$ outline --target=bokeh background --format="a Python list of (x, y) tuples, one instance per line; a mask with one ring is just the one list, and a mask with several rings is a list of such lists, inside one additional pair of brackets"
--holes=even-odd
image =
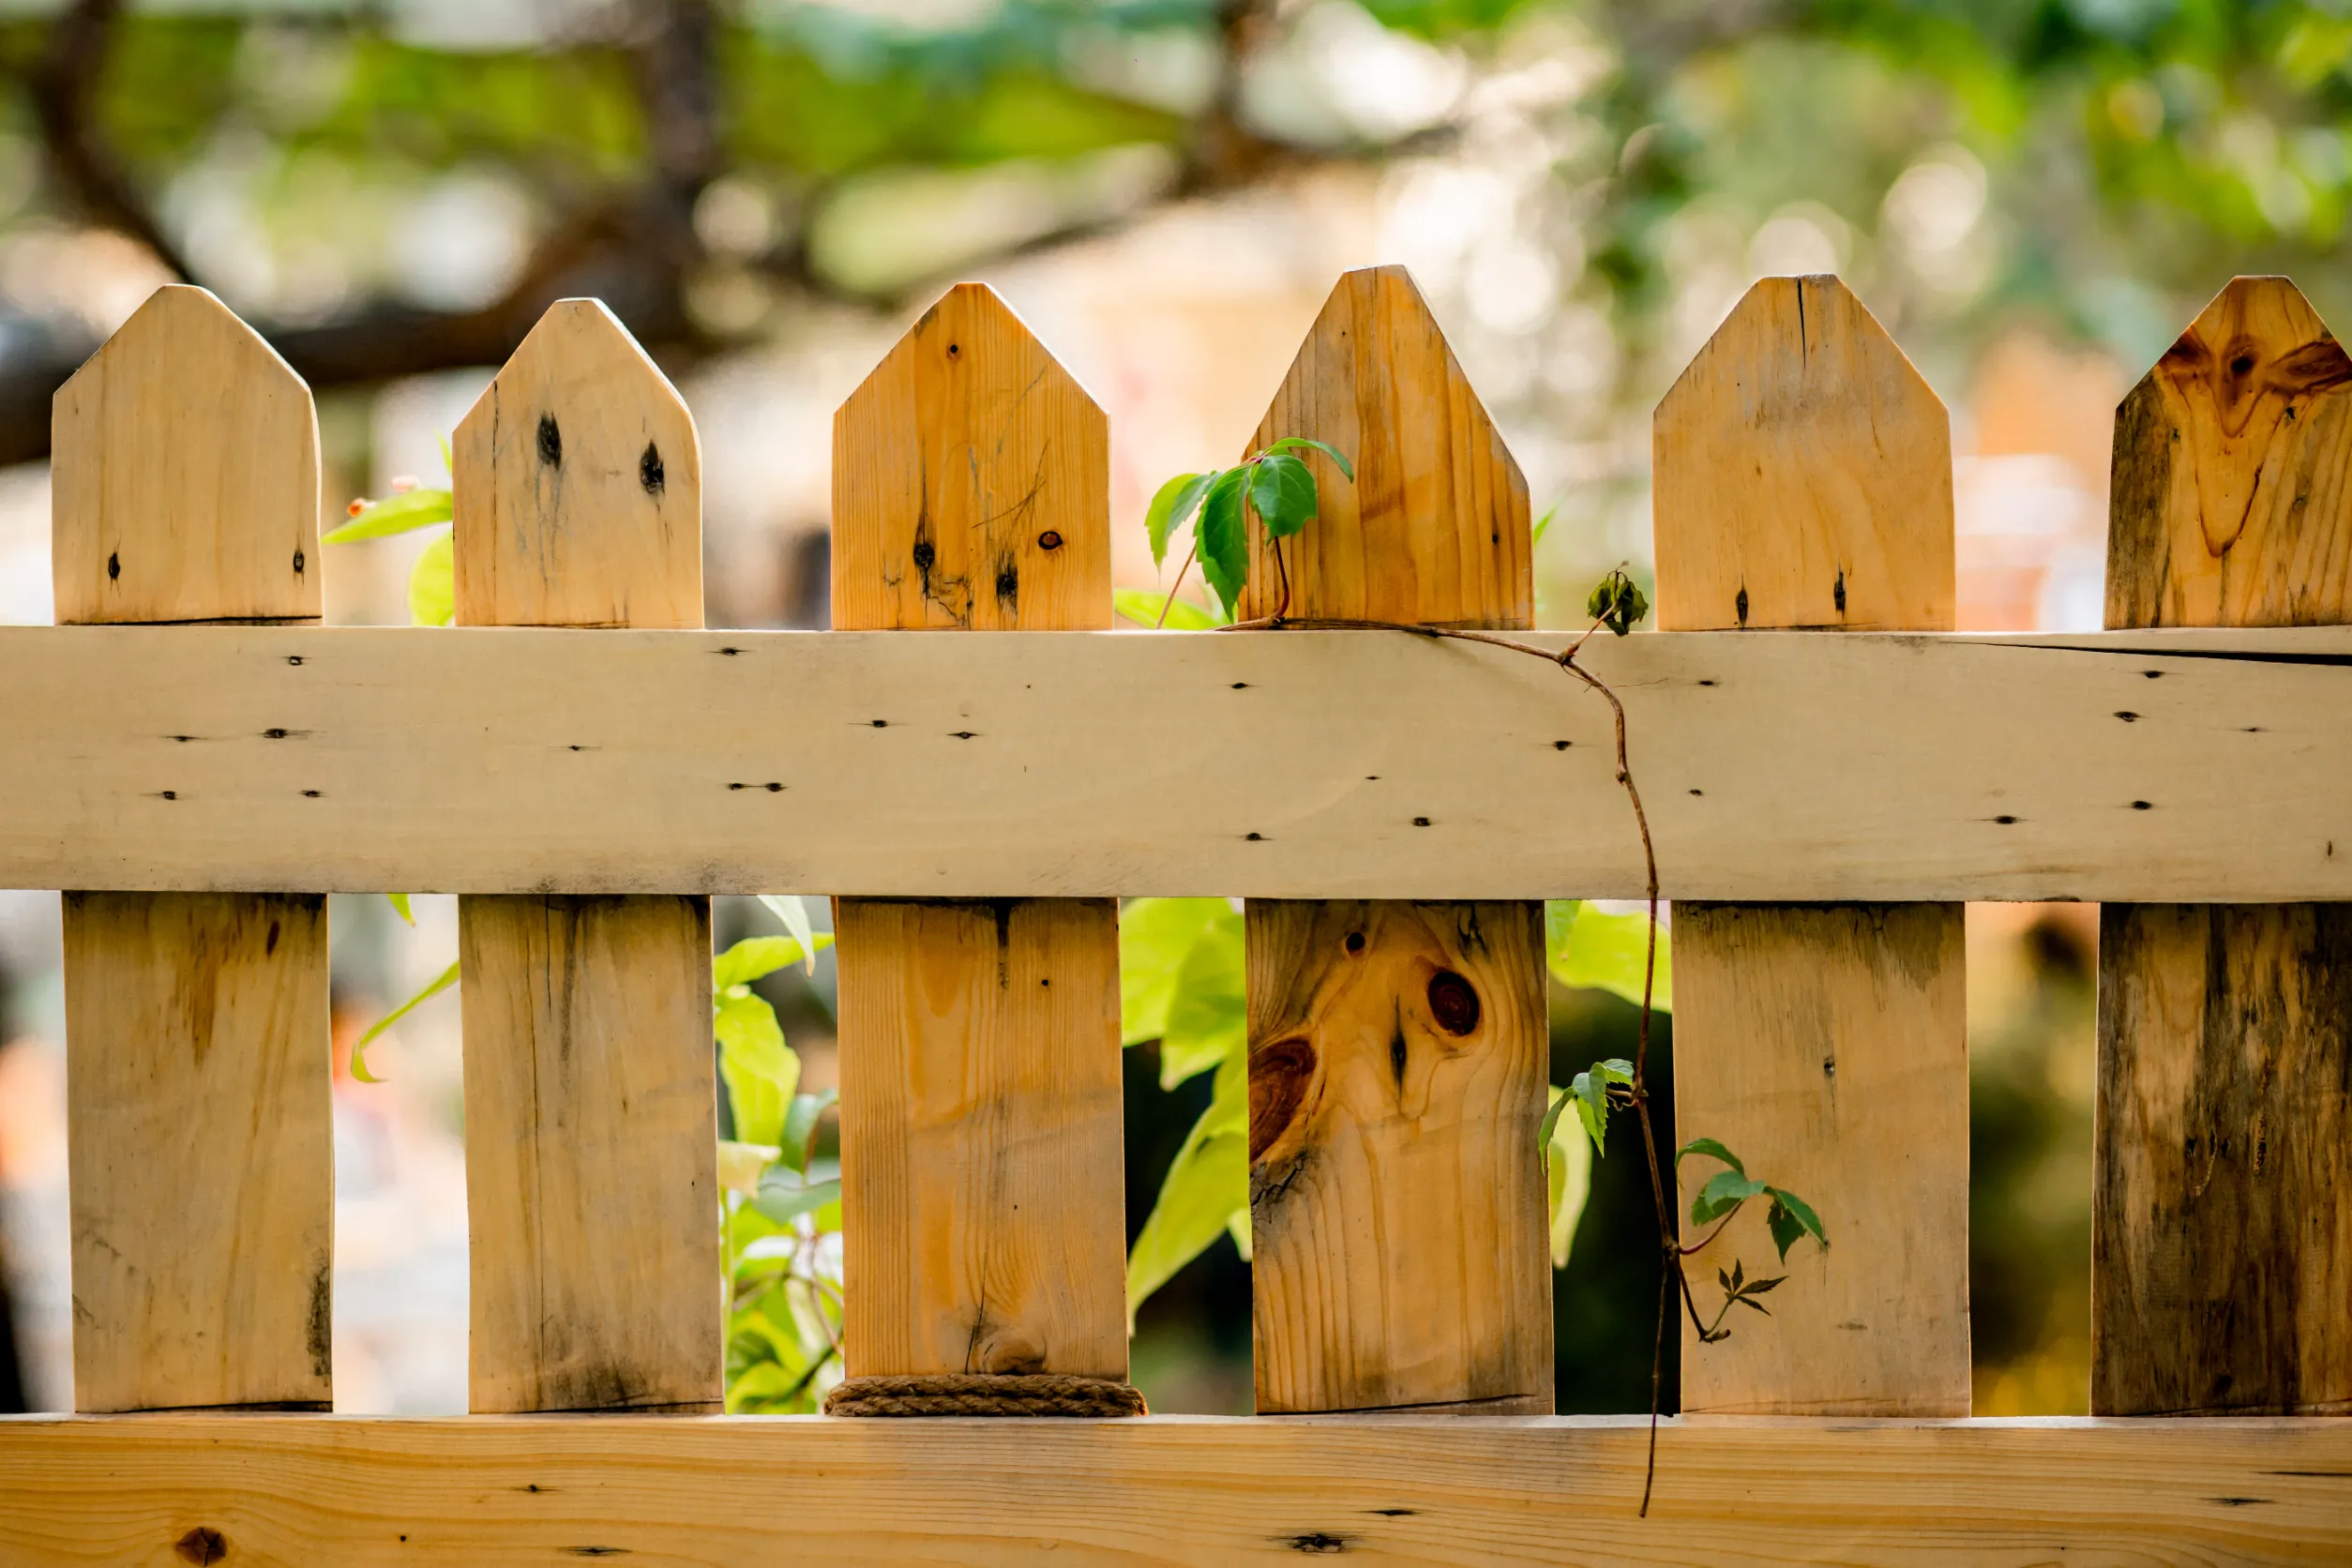
[[(2352, 178), (2352, 7), (2344, 0), (0, 0), (0, 622), (49, 621), (47, 412), (54, 386), (160, 282), (201, 281), (264, 331), (318, 392), (329, 514), (405, 476), (440, 482), (438, 443), (550, 298), (605, 297), (681, 385), (704, 442), (708, 612), (713, 626), (823, 626), (830, 413), (933, 294), (957, 277), (991, 281), (1109, 411), (1120, 580), (1152, 582), (1139, 519), (1159, 479), (1236, 456), (1338, 272), (1380, 261), (1410, 265), (1553, 521), (1537, 564), (1550, 624), (1564, 624), (1600, 569), (1648, 570), (1649, 417), (1659, 395), (1755, 277), (1834, 269), (1858, 290), (1952, 410), (1963, 628), (2083, 628), (2098, 623), (2109, 432), (2115, 401), (2232, 272), (2291, 272), (2326, 314), (2352, 302), (2341, 241)], [(1983, 906), (1969, 911), (1976, 1395), (1980, 1413), (2080, 1410), (2086, 1406), (2094, 910)], [(354, 1411), (463, 1409), (466, 1274), (456, 998), (430, 1003), (370, 1053), (383, 1085), (350, 1078), (349, 1041), (454, 954), (454, 901), (425, 897), (412, 931), (379, 899), (335, 899), (338, 1407)], [(0, 892), (0, 1409), (69, 1405), (62, 1021), (55, 895)], [(1612, 1145), (1559, 1288), (1563, 1410), (1642, 1408), (1657, 1267), (1636, 1153)], [(1222, 1241), (1147, 1305), (1134, 1349), (1138, 1380), (1161, 1410), (1245, 1410), (1249, 1392), (1247, 1268)], [(1162, 1095), (1145, 1046), (1128, 1073), (1130, 1218), (1138, 1225), (1208, 1083)], [(400, 622), (415, 536), (335, 548), (325, 576), (331, 621)], [(833, 1078), (830, 961), (763, 983), (817, 1087)], [(1631, 1040), (1632, 1009), (1605, 995), (1555, 992), (1555, 1080)], [(721, 941), (764, 927), (755, 905), (721, 900)]]

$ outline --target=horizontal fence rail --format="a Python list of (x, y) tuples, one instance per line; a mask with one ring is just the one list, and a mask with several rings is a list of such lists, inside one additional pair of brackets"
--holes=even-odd
[[(957, 639), (893, 634), (120, 626), (0, 629), (0, 886), (133, 890), (845, 893), (894, 896), (1639, 897), (1641, 850), (1614, 772), (1606, 707), (1558, 671), (1508, 652), (1385, 632), (1012, 633)], [(1589, 644), (1579, 658), (1621, 690), (1666, 897), (1720, 899), (2352, 899), (2352, 627), (2026, 636), (1664, 632)]]
[[(1124, 1563), (1289, 1561), (1324, 1554), (1444, 1563), (1742, 1563), (2340, 1562), (2352, 1504), (2352, 1422), (2034, 1419), (1960, 1424), (1696, 1417), (1665, 1424), (1651, 1517), (1637, 1519), (1647, 1431), (1639, 1418), (1152, 1418), (1130, 1422), (826, 1421), (820, 1418), (507, 1417), (432, 1420), (165, 1415), (123, 1421), (0, 1417), (0, 1542), (11, 1568), (153, 1562), (515, 1565), (587, 1560), (746, 1565), (782, 1560), (990, 1564), (1068, 1558)], [(190, 1537), (220, 1553), (173, 1552)]]

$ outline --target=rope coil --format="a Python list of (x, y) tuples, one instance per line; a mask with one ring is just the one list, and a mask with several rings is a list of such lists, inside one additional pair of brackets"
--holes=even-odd
[(1102, 1378), (1045, 1374), (959, 1374), (865, 1376), (847, 1379), (825, 1395), (822, 1412), (833, 1417), (892, 1417), (943, 1416), (1124, 1418), (1149, 1414), (1142, 1394), (1127, 1382)]

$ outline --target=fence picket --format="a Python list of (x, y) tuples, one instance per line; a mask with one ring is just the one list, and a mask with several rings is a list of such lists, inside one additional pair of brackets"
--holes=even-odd
[[(1252, 900), (1246, 904), (1257, 1409), (1262, 1413), (1462, 1405), (1490, 1413), (1549, 1413), (1555, 1406), (1545, 1186), (1537, 1135), (1545, 1108), (1548, 1033), (1541, 903)], [(1530, 527), (1527, 486), (1403, 267), (1350, 272), (1331, 295), (1259, 429), (1253, 449), (1294, 435), (1332, 443), (1354, 463), (1353, 484), (1314, 454), (1321, 514), (1286, 550), (1290, 614), (1518, 628), (1531, 624)], [(1259, 536), (1242, 614), (1268, 615), (1281, 606), (1283, 575)], [(1414, 832), (1414, 801), (1396, 800), (1395, 830)]]
[[(471, 1409), (488, 1412), (664, 1407), (716, 1409), (723, 1398), (711, 1003), (711, 931), (707, 897), (509, 896), (461, 897), (460, 919), (472, 1289)], [(701, 454), (691, 420), (677, 394), (616, 320), (596, 301), (553, 304), (457, 429), (454, 454), (456, 619), (460, 626), (701, 626)], [(596, 698), (580, 693), (584, 725)]]
[[(1962, 903), (1787, 906), (1678, 902), (1673, 911), (1677, 1136), (1716, 1138), (1743, 1158), (1751, 1174), (1801, 1194), (1821, 1214), (1832, 1244), (1825, 1254), (1801, 1242), (1765, 1316), (1741, 1313), (1729, 1341), (1702, 1347), (1685, 1317), (1681, 1389), (1685, 1411), (1963, 1417), (1969, 1410), (1968, 1074)], [(1951, 630), (1954, 597), (1952, 482), (1947, 412), (1880, 326), (1838, 279), (1765, 279), (1752, 288), (1658, 406), (1653, 430), (1658, 620), (1665, 630), (1791, 626)], [(1703, 1304), (1718, 1298), (1712, 1273), (1737, 1257), (1752, 1276), (1775, 1261), (1759, 1206), (1752, 1204), (1691, 1268)]]
[[(63, 897), (75, 1409), (89, 1411), (237, 1405), (329, 1404), (333, 1196), (325, 900), (320, 895), (68, 893)], [(53, 529), (56, 619), (61, 625), (206, 620), (316, 622), (320, 616), (318, 435), (309, 389), (264, 341), (204, 290), (175, 286), (158, 290), (55, 397)], [(284, 747), (289, 766), (299, 766), (302, 734), (272, 728), (248, 736), (179, 736), (185, 744)], [(184, 797), (167, 769), (153, 779), (149, 808), (171, 812)]]
[[(2095, 1414), (2352, 1412), (2352, 903), (2107, 905), (2102, 906), (2091, 1406)], [(2105, 620), (2108, 627), (2327, 626), (2352, 620), (2352, 502), (2344, 482), (2347, 431), (2352, 430), (2352, 361), (2288, 279), (2238, 278), (2212, 301), (2118, 408), (2114, 444)]]
[[(1033, 1373), (1125, 1379), (1123, 1138), (1115, 899), (910, 900), (837, 899), (845, 1270), (844, 1358), (851, 1376)], [(837, 629), (1101, 629), (1110, 621), (1108, 424), (1101, 411), (990, 290), (964, 283), (927, 311), (836, 415), (832, 621)], [(899, 714), (877, 713), (875, 728), (904, 723)]]

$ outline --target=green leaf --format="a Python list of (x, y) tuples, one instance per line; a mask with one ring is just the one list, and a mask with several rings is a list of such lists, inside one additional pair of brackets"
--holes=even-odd
[(1219, 473), (1203, 496), (1196, 533), (1203, 575), (1222, 603), (1229, 619), (1238, 616), (1238, 604), (1249, 575), (1249, 556), (1244, 518), (1243, 488), (1249, 472), (1246, 465)]
[(1218, 899), (1218, 907), (1202, 929), (1183, 964), (1168, 1012), (1161, 1047), (1161, 1085), (1167, 1090), (1247, 1051), (1244, 917)]
[(1640, 590), (1622, 570), (1611, 570), (1593, 589), (1588, 598), (1587, 611), (1590, 617), (1620, 637), (1628, 635), (1635, 625), (1646, 616), (1650, 607)]
[(1292, 536), (1318, 515), (1319, 496), (1313, 475), (1299, 459), (1282, 453), (1259, 458), (1251, 466), (1249, 497), (1270, 539)]
[(779, 1225), (787, 1225), (802, 1215), (812, 1214), (839, 1199), (841, 1185), (838, 1177), (812, 1183), (803, 1181), (797, 1173), (772, 1168), (761, 1179), (759, 1193), (751, 1202), (760, 1214)]
[(1243, 1261), (1246, 1263), (1253, 1260), (1253, 1236), (1250, 1213), (1246, 1204), (1229, 1218), (1227, 1229)]
[(1806, 1233), (1811, 1233), (1825, 1251), (1829, 1244), (1819, 1218), (1810, 1205), (1797, 1196), (1776, 1187), (1766, 1186), (1763, 1190), (1772, 1196), (1772, 1201), (1767, 1214), (1768, 1228), (1784, 1261), (1790, 1247)]
[(1696, 1154), (1713, 1158), (1744, 1175), (1744, 1166), (1741, 1159), (1717, 1139), (1702, 1137), (1690, 1141), (1678, 1151), (1675, 1163), (1678, 1174), (1682, 1160), (1690, 1155)]
[(1605, 1154), (1605, 1138), (1608, 1109), (1606, 1077), (1591, 1071), (1576, 1074), (1570, 1087), (1570, 1097), (1575, 1101), (1578, 1120), (1595, 1153)]
[(1764, 1190), (1764, 1185), (1736, 1170), (1721, 1170), (1711, 1177), (1693, 1201), (1691, 1214), (1694, 1223), (1704, 1225), (1730, 1213), (1742, 1203)]
[(1155, 1291), (1238, 1221), (1245, 1223), (1248, 1218), (1246, 1135), (1228, 1133), (1186, 1142), (1170, 1168), (1153, 1211), (1138, 1234), (1128, 1262), (1127, 1291), (1130, 1334), (1138, 1308)]
[(1182, 474), (1170, 478), (1156, 491), (1147, 511), (1146, 524), (1155, 567), (1164, 565), (1169, 537), (1188, 520), (1211, 483), (1218, 476), (1218, 470), (1205, 473)]
[(764, 1000), (741, 988), (732, 988), (719, 1000), (714, 1028), (720, 1048), (719, 1064), (734, 1114), (735, 1138), (745, 1142), (781, 1145), (785, 1111), (801, 1075), (799, 1060), (786, 1044), (773, 1010)]
[(749, 1197), (756, 1194), (761, 1172), (778, 1157), (779, 1151), (774, 1146), (754, 1144), (730, 1139), (719, 1139), (717, 1168), (721, 1188)]
[(1351, 464), (1346, 456), (1337, 448), (1328, 444), (1308, 438), (1288, 437), (1275, 442), (1263, 450), (1268, 453), (1287, 453), (1305, 449), (1318, 451), (1329, 458), (1351, 484), (1354, 479)]
[[(715, 996), (804, 960), (807, 956), (800, 941), (791, 937), (765, 936), (742, 939), (714, 959), (713, 983)], [(828, 933), (814, 939), (819, 951), (831, 945), (834, 938)]]
[(1553, 1084), (1548, 1091), (1548, 1108), (1539, 1128), (1539, 1148), (1547, 1148), (1552, 1144), (1562, 1112), (1570, 1102), (1570, 1092)]
[(1575, 1233), (1590, 1194), (1592, 1150), (1588, 1141), (1572, 1131), (1564, 1138), (1559, 1136), (1560, 1109), (1570, 1102), (1569, 1093), (1554, 1087), (1552, 1106), (1545, 1118), (1549, 1221), (1549, 1250), (1554, 1268), (1564, 1267), (1570, 1258)]
[(436, 441), (445, 472), (454, 476), (454, 462), (450, 440), (447, 435), (436, 432)]
[(1558, 511), (1556, 505), (1533, 523), (1530, 535), (1530, 552), (1539, 548)]
[(453, 495), (449, 489), (419, 488), (368, 504), (356, 517), (323, 535), (322, 544), (337, 544), (389, 535), (453, 521)]
[(410, 895), (403, 893), (387, 893), (385, 897), (397, 914), (409, 926), (414, 929), (415, 923), (411, 907)]
[(371, 1025), (354, 1045), (351, 1061), (352, 1074), (360, 1082), (374, 1083), (384, 1081), (368, 1068), (364, 1056), (364, 1049), (392, 1026), (426, 1001), (458, 982), (460, 975), (460, 964), (454, 960), (442, 973), (407, 1000)]
[[(1605, 990), (1638, 1006), (1641, 1003), (1649, 922), (1646, 911), (1613, 913), (1567, 902), (1564, 914), (1556, 915), (1551, 905), (1546, 908), (1547, 959), (1551, 972), (1566, 987)], [(1669, 928), (1660, 926), (1657, 935), (1656, 969), (1651, 1002), (1654, 1011), (1671, 1012), (1671, 948)]]
[(1225, 899), (1210, 897), (1180, 898), (1148, 897), (1132, 899), (1119, 912), (1119, 929), (1123, 1046), (1162, 1037), (1184, 961), (1213, 918), (1230, 912)]
[(408, 596), (413, 625), (437, 626), (449, 625), (454, 615), (454, 567), (452, 535), (445, 535), (431, 542), (419, 555), (411, 575)]
[(815, 954), (832, 943), (830, 935), (820, 941), (815, 933), (806, 899), (799, 896), (759, 895), (759, 902), (780, 920), (790, 934), (802, 944), (805, 972), (812, 976), (815, 972)]
[[(1230, 617), (1184, 598), (1177, 597), (1171, 607), (1167, 604), (1169, 596), (1140, 589), (1122, 588), (1113, 589), (1114, 611), (1145, 628), (1190, 631), (1209, 630), (1230, 623)], [(1168, 605), (1165, 618), (1161, 611)]]
[(1219, 1066), (1213, 1101), (1198, 1120), (1171, 1165), (1155, 1204), (1138, 1237), (1128, 1261), (1127, 1292), (1130, 1334), (1138, 1305), (1223, 1233), (1232, 1234), (1236, 1223), (1246, 1224), (1248, 1215), (1247, 1096), (1246, 1052), (1235, 1051)]
[(832, 1088), (813, 1094), (794, 1094), (783, 1124), (779, 1159), (795, 1171), (805, 1172), (813, 1148), (819, 1123), (824, 1112), (837, 1102), (837, 1092)]

